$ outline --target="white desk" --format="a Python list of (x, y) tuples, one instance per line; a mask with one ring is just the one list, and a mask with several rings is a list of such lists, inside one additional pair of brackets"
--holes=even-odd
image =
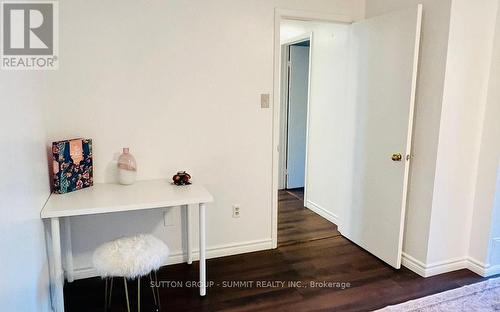
[[(188, 209), (189, 204), (197, 204), (199, 208), (199, 263), (200, 295), (204, 296), (206, 292), (206, 271), (205, 214), (206, 203), (214, 201), (212, 196), (202, 185), (176, 186), (171, 184), (166, 180), (140, 181), (132, 185), (126, 186), (115, 184), (96, 184), (92, 187), (66, 194), (52, 194), (45, 205), (41, 212), (41, 219), (50, 219), (50, 231), (48, 231), (48, 244), (51, 248), (49, 252), (52, 307), (57, 312), (64, 311), (63, 287), (64, 283), (64, 272), (69, 283), (73, 281), (73, 263), (71, 243), (70, 217), (75, 216), (90, 215), (161, 208), (179, 206)], [(189, 213), (185, 213), (188, 217), (186, 230), (187, 238), (187, 263), (192, 263), (191, 227), (189, 219)], [(60, 223), (60, 218), (63, 218), (64, 232), (61, 238)], [(63, 258), (65, 271), (63, 271)]]

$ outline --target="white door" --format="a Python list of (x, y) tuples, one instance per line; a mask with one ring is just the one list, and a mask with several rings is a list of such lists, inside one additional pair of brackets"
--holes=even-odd
[(400, 268), (409, 166), (407, 155), (410, 155), (420, 33), (422, 6), (372, 18), (352, 24), (352, 54), (351, 75), (353, 104), (356, 108), (356, 124), (353, 184), (353, 205), (346, 211), (342, 234), (348, 238), (395, 268)]
[(305, 171), (306, 143), (307, 112), (309, 68), (309, 47), (292, 45), (289, 52), (290, 58), (289, 82), (288, 115), (287, 140), (287, 161), (286, 165), (287, 175), (287, 181), (286, 185), (287, 189), (304, 187)]

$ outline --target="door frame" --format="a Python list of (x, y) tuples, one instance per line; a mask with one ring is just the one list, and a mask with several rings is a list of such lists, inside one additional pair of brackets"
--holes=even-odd
[[(281, 152), (278, 159), (284, 164), (283, 172), (279, 172), (279, 179), (283, 181), (283, 186), (285, 189), (288, 187), (287, 176), (288, 152), (288, 142), (289, 138), (288, 133), (289, 101), (289, 96), (290, 86), (289, 77), (290, 73), (287, 68), (286, 73), (287, 77), (283, 79), (280, 79), (280, 83), (285, 82), (287, 87), (280, 91), (280, 106), (284, 98), (286, 105), (280, 112), (280, 122), (284, 120), (284, 124), (280, 124), (280, 140), (279, 147)], [(312, 49), (313, 33), (312, 32), (291, 38), (281, 43), (281, 56), (289, 57), (289, 51), (285, 50), (289, 48), (290, 46), (301, 42), (308, 41), (310, 42), (309, 50), (308, 69), (308, 90), (306, 106), (306, 130), (305, 153), (304, 191), (306, 192), (307, 178), (307, 165), (308, 143), (309, 110), (310, 96), (310, 82), (312, 59)], [(280, 66), (284, 66), (286, 61), (282, 58), (280, 61)], [(282, 67), (280, 71), (280, 73), (283, 73)]]
[[(350, 24), (354, 21), (350, 16), (298, 10), (293, 10), (276, 8), (274, 18), (274, 58), (273, 62), (274, 66), (273, 79), (273, 103), (272, 107), (273, 111), (272, 164), (272, 174), (271, 219), (272, 248), (277, 248), (278, 218), (278, 192), (279, 170), (280, 144), (281, 127), (280, 123), (281, 109), (280, 99), (281, 95), (281, 53), (280, 30), (280, 25), (282, 20), (319, 21), (327, 22), (346, 23)], [(311, 78), (311, 64), (309, 64), (309, 78)], [(307, 153), (306, 155), (306, 178), (307, 176)], [(310, 95), (310, 83), (311, 79), (309, 79), (309, 87), (308, 92)], [(308, 106), (308, 121), (309, 119), (309, 104)], [(310, 49), (310, 61), (312, 54)], [(305, 193), (304, 199), (308, 198)], [(306, 140), (306, 151), (307, 149), (307, 138)], [(311, 48), (313, 43), (311, 40)]]

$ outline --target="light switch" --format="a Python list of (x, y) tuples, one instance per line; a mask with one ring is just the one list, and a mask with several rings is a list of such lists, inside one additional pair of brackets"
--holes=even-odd
[(264, 94), (261, 94), (261, 108), (269, 108), (270, 106), (270, 94), (268, 93)]

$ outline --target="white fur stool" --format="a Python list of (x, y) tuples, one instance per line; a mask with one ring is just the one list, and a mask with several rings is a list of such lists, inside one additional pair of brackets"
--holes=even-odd
[[(151, 235), (145, 234), (140, 234), (135, 236), (120, 238), (104, 244), (97, 248), (94, 253), (93, 258), (94, 265), (101, 277), (105, 279), (105, 312), (111, 307), (111, 296), (113, 284), (113, 277), (123, 277), (128, 311), (130, 312), (130, 307), (127, 284), (127, 279), (138, 279), (138, 311), (140, 311), (140, 277), (149, 275), (151, 282), (153, 281), (152, 273), (154, 273), (155, 280), (157, 283), (157, 276), (156, 271), (164, 264), (167, 259), (169, 254), (169, 250), (166, 244), (162, 241)], [(160, 304), (159, 291), (157, 287), (152, 287), (153, 297), (155, 303), (158, 309), (160, 309)]]

